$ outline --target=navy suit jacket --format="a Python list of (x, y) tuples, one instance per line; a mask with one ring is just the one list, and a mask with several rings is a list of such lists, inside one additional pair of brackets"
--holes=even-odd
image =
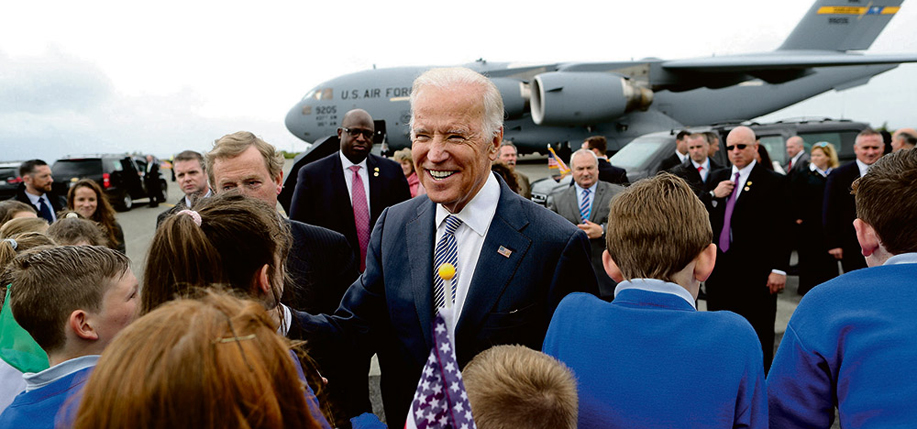
[[(671, 168), (667, 171), (685, 180), (697, 196), (700, 197), (704, 190), (706, 182), (703, 181), (700, 174), (690, 161)], [(709, 181), (713, 171), (723, 168), (711, 158), (707, 158), (710, 160), (710, 171), (707, 172), (707, 179)]]
[(862, 259), (853, 223), (856, 218), (856, 210), (855, 197), (850, 194), (853, 182), (860, 177), (860, 171), (857, 163), (854, 161), (834, 169), (829, 175), (828, 174), (823, 202), (823, 220), (829, 248), (844, 248), (845, 256), (848, 251), (855, 252), (854, 256)]
[[(329, 352), (336, 345), (338, 354), (361, 353), (367, 359), (372, 352), (377, 352), (382, 372), (381, 381), (382, 397), (389, 427), (402, 428), (422, 370), (432, 347), (431, 326), (434, 308), (432, 292), (436, 205), (426, 196), (421, 196), (385, 210), (375, 225), (368, 248), (366, 272), (349, 289), (334, 316), (297, 313), (304, 330), (324, 339), (314, 350), (318, 353)], [(564, 295), (576, 291), (598, 294), (596, 279), (590, 263), (589, 243), (585, 234), (562, 217), (515, 194), (499, 178), (501, 191), (495, 214), (485, 239), (455, 333), (458, 364), (462, 367), (481, 351), (498, 344), (520, 344), (539, 350), (554, 310)]]
[(614, 166), (606, 159), (598, 158), (599, 180), (614, 184), (626, 186), (629, 184), (626, 170)]
[[(343, 234), (358, 257), (360, 248), (356, 230), (351, 199), (347, 190), (339, 151), (303, 167), (299, 171), (289, 215), (291, 219), (313, 225), (324, 227)], [(367, 158), (367, 175), (369, 179), (370, 227), (371, 229), (384, 209), (411, 198), (410, 190), (400, 165), (392, 161), (370, 154)]]

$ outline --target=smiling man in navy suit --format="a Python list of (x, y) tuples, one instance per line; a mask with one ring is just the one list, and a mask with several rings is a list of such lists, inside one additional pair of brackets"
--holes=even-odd
[[(573, 291), (598, 292), (586, 235), (567, 220), (513, 193), (489, 168), (496, 157), (503, 137), (503, 103), (499, 92), (490, 80), (466, 68), (432, 69), (415, 80), (411, 95), (412, 116), (411, 129), (413, 159), (427, 194), (386, 209), (376, 223), (368, 246), (366, 269), (362, 277), (349, 289), (334, 316), (298, 315), (305, 329), (326, 334), (326, 338), (340, 348), (337, 353), (379, 354), (382, 395), (388, 427), (403, 427), (421, 372), (432, 348), (431, 324), (436, 308), (449, 299), (454, 302), (454, 317), (450, 322), (460, 368), (480, 352), (497, 344), (521, 344), (536, 350), (540, 347), (555, 307), (564, 296)], [(448, 296), (442, 286), (435, 285), (434, 274), (443, 257), (456, 265), (453, 296)], [(334, 349), (328, 344), (314, 346), (316, 354)]]
[(359, 252), (361, 273), (365, 268), (366, 249), (373, 226), (385, 208), (411, 198), (410, 189), (399, 163), (369, 153), (373, 145), (374, 125), (372, 117), (363, 109), (355, 109), (346, 113), (337, 131), (340, 142), (340, 151), (300, 168), (291, 204), (290, 218), (305, 223), (324, 227), (343, 234), (347, 239), (355, 253)]

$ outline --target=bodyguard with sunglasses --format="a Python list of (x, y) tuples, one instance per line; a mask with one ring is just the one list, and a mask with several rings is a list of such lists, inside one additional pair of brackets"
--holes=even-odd
[(707, 190), (701, 197), (708, 209), (717, 247), (716, 265), (706, 284), (708, 310), (729, 310), (745, 317), (755, 330), (762, 345), (765, 371), (769, 368), (773, 356), (775, 335), (774, 328), (776, 313), (776, 294), (784, 289), (790, 250), (788, 238), (784, 236), (791, 222), (785, 208), (785, 177), (769, 170), (755, 161), (757, 146), (755, 133), (748, 127), (737, 127), (728, 134), (725, 148), (733, 166), (713, 171), (706, 182)]
[(374, 124), (370, 114), (361, 109), (355, 109), (346, 113), (337, 131), (340, 142), (340, 151), (305, 166), (299, 170), (291, 205), (290, 219), (324, 227), (340, 233), (346, 237), (355, 253), (359, 252), (360, 272), (364, 271), (366, 246), (374, 224), (384, 209), (411, 198), (409, 187), (399, 163), (371, 154), (374, 132)]

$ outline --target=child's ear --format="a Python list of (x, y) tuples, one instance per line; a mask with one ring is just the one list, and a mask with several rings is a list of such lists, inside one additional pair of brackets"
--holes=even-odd
[(858, 218), (854, 220), (853, 226), (855, 228), (857, 240), (861, 248), (863, 256), (870, 256), (880, 247), (880, 241), (873, 227), (860, 219)]
[(84, 310), (78, 309), (71, 313), (68, 321), (68, 325), (71, 331), (78, 337), (85, 340), (98, 340), (99, 338), (98, 334), (94, 329), (89, 322), (89, 315)]
[(716, 258), (716, 245), (711, 242), (705, 249), (701, 251), (695, 259), (694, 276), (697, 281), (706, 281), (714, 269)]
[(605, 250), (602, 255), (603, 265), (607, 274), (611, 278), (616, 282), (622, 282), (624, 279), (623, 275), (616, 263), (613, 260), (607, 250)]

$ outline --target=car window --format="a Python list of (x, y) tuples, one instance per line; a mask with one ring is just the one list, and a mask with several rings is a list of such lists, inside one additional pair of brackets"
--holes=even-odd
[(110, 161), (112, 168), (113, 171), (122, 171), (123, 167), (120, 160), (112, 160)]
[(671, 145), (674, 152), (674, 140), (669, 138), (661, 138), (645, 137), (636, 139), (625, 146), (610, 158), (611, 164), (615, 166), (629, 171), (645, 169), (659, 151), (664, 150), (666, 145)]
[(0, 168), (0, 181), (5, 181), (11, 178), (15, 179), (18, 175), (18, 168)]
[(838, 151), (838, 155), (841, 160), (855, 158), (853, 147), (856, 136), (860, 131), (850, 130), (848, 131), (814, 133), (800, 133), (799, 135), (804, 139), (807, 152), (810, 153), (811, 145), (818, 142), (825, 141), (831, 143)]
[(79, 160), (58, 160), (52, 167), (52, 171), (55, 176), (68, 177), (80, 177), (97, 176), (102, 173), (102, 168), (101, 159), (81, 159)]
[(760, 144), (766, 148), (771, 159), (781, 165), (785, 165), (786, 155), (786, 145), (783, 136), (777, 135), (775, 136), (762, 136), (760, 139)]

